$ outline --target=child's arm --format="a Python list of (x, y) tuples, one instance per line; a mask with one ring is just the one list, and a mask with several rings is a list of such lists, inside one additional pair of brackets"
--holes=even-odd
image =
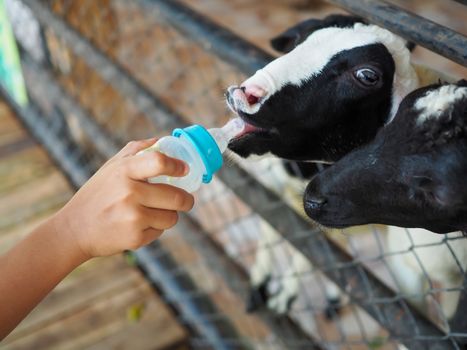
[(116, 254), (127, 249), (135, 249), (148, 243), (159, 237), (164, 230), (173, 226), (177, 221), (177, 211), (189, 211), (193, 205), (193, 196), (180, 189), (165, 185), (148, 184), (146, 178), (163, 174), (173, 176), (182, 176), (187, 170), (184, 163), (155, 152), (150, 152), (135, 156), (138, 151), (147, 147), (154, 143), (155, 139), (130, 143), (104, 165), (75, 195), (58, 213), (37, 228), (21, 242), (0, 258), (0, 341), (74, 268), (93, 257)]

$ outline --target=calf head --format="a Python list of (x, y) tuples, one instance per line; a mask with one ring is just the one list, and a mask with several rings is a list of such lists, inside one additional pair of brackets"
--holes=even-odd
[(467, 81), (463, 80), (456, 84), (442, 85), (435, 85), (419, 89), (407, 96), (401, 104), (393, 122), (379, 131), (374, 140), (369, 144), (352, 152), (313, 178), (305, 190), (304, 203), (308, 216), (326, 226), (341, 227), (372, 223), (378, 223), (406, 227), (418, 227), (441, 233), (467, 229)]
[(245, 130), (230, 142), (230, 149), (244, 157), (254, 154), (259, 155), (270, 152), (280, 157), (295, 160), (334, 162), (353, 149), (372, 140), (378, 129), (392, 118), (402, 98), (417, 87), (418, 81), (410, 62), (410, 54), (405, 41), (386, 30), (376, 26), (363, 23), (359, 18), (334, 14), (322, 20), (308, 20), (297, 25), (272, 40), (273, 47), (285, 53), (238, 86), (230, 86), (226, 93), (228, 106), (248, 124)]

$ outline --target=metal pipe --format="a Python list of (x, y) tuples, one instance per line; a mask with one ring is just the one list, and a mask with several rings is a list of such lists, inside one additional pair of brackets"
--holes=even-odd
[(467, 0), (453, 0), (463, 5), (467, 6)]
[(408, 40), (413, 42), (467, 67), (467, 37), (455, 31), (422, 17), (407, 11), (388, 2), (383, 0), (326, 0), (335, 5), (343, 8), (356, 15), (360, 16), (397, 34)]
[(213, 22), (209, 19), (176, 0), (138, 0), (146, 14), (157, 17), (161, 15), (167, 19), (171, 25), (193, 41), (197, 43), (207, 51), (213, 53), (224, 61), (229, 63), (247, 74), (251, 74), (271, 61), (274, 57), (265, 51), (259, 48), (220, 25)]

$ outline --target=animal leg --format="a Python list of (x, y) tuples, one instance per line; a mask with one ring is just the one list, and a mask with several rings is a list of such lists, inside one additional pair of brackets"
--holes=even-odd
[(326, 281), (325, 288), (325, 293), (326, 297), (327, 305), (324, 311), (324, 314), (327, 320), (331, 321), (337, 318), (343, 306), (342, 295), (340, 289), (333, 283), (329, 281)]
[(275, 244), (277, 244), (280, 240), (279, 235), (268, 225), (264, 223), (261, 223), (260, 228), (260, 238), (258, 242), (257, 250), (255, 258), (255, 262), (250, 272), (250, 288), (247, 303), (247, 311), (252, 312), (265, 306), (269, 297), (268, 286), (271, 279), (271, 273), (273, 266), (272, 250)]
[(303, 274), (311, 271), (312, 266), (305, 256), (293, 249), (292, 254), (292, 262), (279, 281), (280, 287), (278, 291), (273, 295), (269, 297), (267, 304), (268, 308), (281, 315), (287, 313), (298, 296), (300, 285), (300, 280)]

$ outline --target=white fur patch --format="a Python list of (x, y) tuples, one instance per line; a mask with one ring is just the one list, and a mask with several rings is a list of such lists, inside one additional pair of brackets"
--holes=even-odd
[[(313, 33), (302, 43), (289, 53), (278, 58), (263, 68), (259, 70), (242, 85), (255, 84), (262, 87), (267, 91), (267, 95), (260, 101), (262, 102), (288, 84), (299, 86), (308, 79), (319, 74), (329, 61), (339, 52), (376, 43), (381, 43), (388, 49), (394, 60), (396, 68), (393, 85), (393, 100), (390, 121), (395, 114), (400, 101), (411, 91), (418, 87), (418, 78), (410, 63), (410, 53), (406, 46), (405, 40), (386, 30), (377, 26), (357, 23), (353, 27), (345, 28), (330, 27), (319, 30)], [(260, 108), (259, 104), (250, 107), (247, 112), (254, 113)]]
[(415, 109), (422, 112), (418, 118), (417, 123), (421, 124), (430, 119), (440, 117), (446, 110), (451, 109), (456, 101), (467, 96), (467, 87), (461, 87), (454, 85), (445, 85), (437, 89), (428, 91), (424, 96), (416, 100)]

